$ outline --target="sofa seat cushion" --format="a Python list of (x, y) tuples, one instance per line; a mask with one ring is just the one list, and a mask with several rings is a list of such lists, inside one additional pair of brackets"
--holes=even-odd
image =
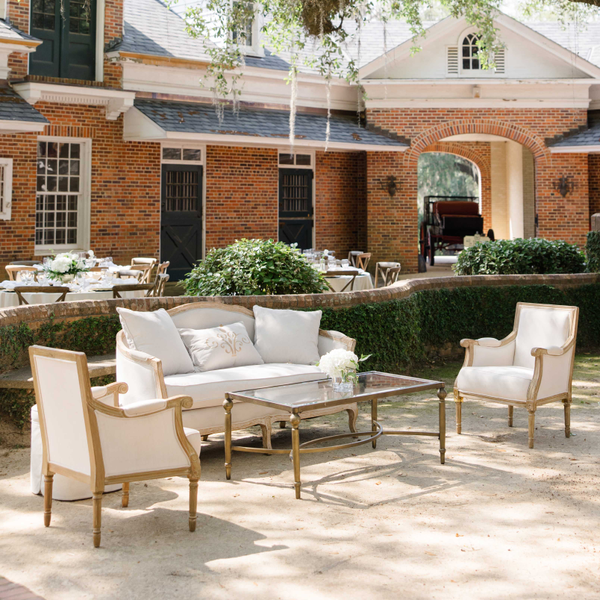
[(164, 379), (168, 396), (183, 395), (190, 396), (193, 400), (193, 409), (208, 407), (221, 406), (226, 392), (232, 392), (264, 387), (324, 379), (325, 375), (316, 366), (285, 363), (270, 363), (266, 364), (235, 367), (205, 372), (196, 372), (166, 376)]
[(527, 398), (527, 392), (533, 376), (533, 369), (515, 366), (492, 366), (490, 367), (463, 367), (459, 373), (455, 385), (461, 393), (487, 396), (517, 401), (525, 402)]

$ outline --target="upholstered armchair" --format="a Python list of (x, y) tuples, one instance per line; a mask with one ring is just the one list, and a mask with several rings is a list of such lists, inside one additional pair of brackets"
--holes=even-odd
[(130, 482), (176, 476), (189, 478), (189, 530), (195, 531), (198, 482), (200, 475), (199, 455), (201, 442), (199, 431), (183, 428), (182, 407), (191, 408), (192, 398), (182, 396), (159, 400), (146, 400), (129, 404), (124, 408), (119, 408), (119, 395), (128, 391), (125, 383), (114, 383), (104, 387), (90, 388), (86, 355), (84, 353), (33, 346), (29, 349), (43, 446), (44, 506), (44, 524), (48, 528), (51, 518), (53, 477), (55, 473), (89, 484), (93, 495), (93, 543), (98, 548), (101, 540), (101, 510), (103, 493), (106, 485), (123, 483), (122, 506), (128, 506)]
[(564, 405), (565, 437), (570, 437), (570, 407), (572, 399), (572, 378), (578, 322), (578, 307), (517, 303), (514, 329), (505, 339), (483, 338), (476, 340), (463, 339), (460, 344), (466, 349), (464, 363), (454, 385), (457, 433), (461, 434), (462, 422), (462, 401), (467, 400), (484, 400), (508, 405), (508, 426), (513, 427), (513, 411), (515, 406), (526, 408), (529, 416), (529, 448), (534, 448), (535, 411), (539, 406), (556, 401), (562, 401)]

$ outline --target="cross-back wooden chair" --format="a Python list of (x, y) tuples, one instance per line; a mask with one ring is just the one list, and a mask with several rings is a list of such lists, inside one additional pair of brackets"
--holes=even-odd
[(141, 273), (139, 279), (141, 283), (150, 283), (152, 270), (154, 265), (148, 264), (134, 264), (136, 265), (131, 265), (127, 271), (137, 271)]
[(168, 281), (170, 277), (167, 273), (158, 273), (156, 277), (154, 285), (149, 295), (153, 297), (160, 297), (164, 296), (165, 285)]
[(383, 287), (390, 285), (396, 282), (401, 270), (401, 264), (398, 262), (376, 262), (375, 281), (375, 288), (378, 288), (378, 280), (380, 276), (382, 279)]
[(356, 251), (350, 251), (348, 255), (348, 260), (350, 264), (351, 265), (355, 267), (357, 266), (356, 261), (357, 256), (364, 254), (363, 251), (358, 251), (354, 250)]
[(66, 295), (71, 291), (69, 287), (63, 286), (18, 286), (13, 289), (18, 298), (19, 306), (24, 305), (29, 305), (29, 303), (23, 295), (24, 294), (36, 293), (59, 294), (58, 298), (53, 302), (61, 302), (65, 301)]
[(529, 448), (534, 448), (535, 412), (539, 406), (556, 401), (562, 401), (564, 405), (565, 436), (570, 438), (570, 407), (572, 400), (572, 381), (578, 321), (578, 307), (569, 306), (517, 303), (513, 330), (505, 339), (483, 338), (476, 340), (464, 339), (459, 343), (466, 349), (464, 363), (454, 384), (454, 394), (456, 406), (456, 426), (458, 435), (462, 432), (462, 404), (464, 400), (483, 400), (508, 405), (508, 426), (513, 427), (513, 411), (515, 406), (525, 408), (529, 416)]
[(24, 271), (32, 272), (37, 275), (38, 271), (36, 267), (29, 265), (25, 265), (21, 264), (17, 265), (10, 265), (4, 266), (10, 281), (20, 281), (19, 272)]
[(141, 283), (139, 284), (134, 284), (114, 285), (112, 288), (113, 295), (113, 299), (122, 299), (121, 292), (137, 291), (146, 291), (145, 297), (149, 297), (152, 295), (151, 293), (155, 286), (155, 283)]
[(351, 278), (344, 286), (339, 292), (349, 291), (353, 291), (356, 278), (358, 274), (358, 270), (333, 270), (331, 271), (327, 271), (324, 275), (326, 284), (333, 293), (337, 291), (333, 288), (328, 280), (330, 278), (335, 278), (345, 276), (345, 277), (349, 276)]
[(51, 520), (53, 475), (58, 474), (89, 484), (93, 497), (93, 544), (98, 548), (101, 541), (101, 513), (103, 493), (106, 485), (123, 483), (122, 507), (128, 506), (130, 482), (178, 476), (189, 478), (189, 529), (194, 532), (196, 524), (198, 481), (200, 477), (200, 436), (199, 431), (183, 427), (182, 408), (192, 408), (192, 399), (186, 395), (160, 400), (149, 400), (128, 404), (126, 408), (119, 408), (119, 394), (127, 393), (126, 383), (113, 383), (105, 387), (90, 388), (86, 353), (32, 346), (29, 350), (43, 447), (44, 501), (44, 525), (49, 528)]
[(128, 277), (135, 277), (142, 284), (146, 272), (144, 270), (134, 269), (120, 269), (116, 274), (119, 278)]
[(372, 255), (371, 253), (363, 253), (361, 254), (356, 256), (356, 264), (355, 266), (360, 269), (362, 269), (366, 271)]
[(165, 262), (159, 264), (157, 268), (157, 274), (166, 274), (167, 272), (168, 267), (170, 266), (170, 262), (169, 261), (165, 261)]

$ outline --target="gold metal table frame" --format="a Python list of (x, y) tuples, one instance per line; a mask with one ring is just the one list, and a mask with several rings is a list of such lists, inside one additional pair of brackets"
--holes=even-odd
[[(282, 403), (260, 396), (269, 391), (280, 391), (285, 393), (286, 389), (296, 389), (300, 386), (318, 384), (322, 390), (333, 391), (331, 380), (323, 380), (297, 384), (289, 384), (254, 390), (248, 390), (232, 393), (226, 393), (223, 405), (225, 410), (225, 461), (226, 479), (231, 480), (232, 460), (232, 451), (267, 454), (289, 454), (293, 463), (296, 499), (301, 499), (300, 454), (341, 450), (372, 442), (372, 448), (376, 448), (378, 438), (383, 435), (401, 435), (437, 437), (439, 441), (440, 462), (445, 465), (445, 441), (446, 433), (445, 400), (447, 394), (444, 382), (370, 371), (359, 375), (359, 383), (352, 392), (340, 393), (338, 398), (328, 399), (321, 402), (309, 400), (304, 404), (300, 403), (286, 406)], [(231, 412), (235, 401), (242, 402), (249, 402), (280, 409), (288, 408), (290, 412), (289, 421), (292, 428), (292, 449), (268, 449), (232, 445), (232, 421)], [(439, 426), (437, 432), (423, 431), (387, 430), (378, 422), (378, 401), (393, 396), (404, 395), (436, 388), (439, 402)], [(316, 438), (300, 444), (299, 426), (302, 412), (349, 402), (371, 402), (371, 431), (354, 432)], [(368, 383), (361, 385), (361, 381), (368, 382), (369, 378), (378, 378), (384, 381), (389, 381), (389, 386), (376, 389), (369, 389)], [(310, 447), (318, 444), (348, 437), (359, 438), (351, 442), (318, 448)]]

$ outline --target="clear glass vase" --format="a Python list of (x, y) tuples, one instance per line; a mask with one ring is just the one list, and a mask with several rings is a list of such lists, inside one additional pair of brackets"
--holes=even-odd
[(333, 387), (334, 391), (339, 392), (352, 392), (354, 388), (354, 384), (352, 380), (343, 378), (342, 376), (332, 376)]

